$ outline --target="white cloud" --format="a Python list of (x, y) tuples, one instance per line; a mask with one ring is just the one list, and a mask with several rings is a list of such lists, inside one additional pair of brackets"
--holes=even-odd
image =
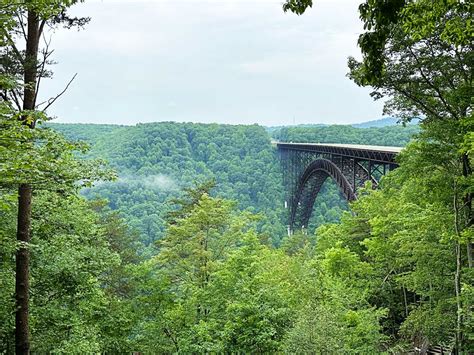
[(134, 184), (142, 185), (147, 188), (160, 190), (167, 191), (175, 190), (179, 189), (178, 184), (175, 180), (168, 176), (163, 174), (157, 174), (155, 175), (140, 176), (132, 175), (122, 176), (118, 178), (118, 183), (129, 184), (136, 185)]
[[(50, 112), (65, 121), (129, 123), (165, 120), (276, 124), (286, 123), (287, 118), (296, 114), (299, 123), (321, 121), (329, 122), (358, 121), (375, 118), (381, 114), (380, 103), (373, 103), (366, 90), (358, 88), (345, 77), (347, 55), (358, 55), (356, 42), (361, 26), (357, 12), (358, 0), (318, 0), (312, 9), (302, 16), (282, 12), (281, 0), (172, 0), (138, 1), (104, 0), (87, 2), (73, 6), (72, 14), (78, 16), (92, 16), (92, 21), (84, 31), (58, 31), (52, 40), (59, 65), (55, 66), (55, 80), (46, 82), (42, 96), (46, 97), (61, 91), (64, 85), (76, 71), (80, 73), (70, 89)], [(70, 109), (80, 105), (80, 110)]]

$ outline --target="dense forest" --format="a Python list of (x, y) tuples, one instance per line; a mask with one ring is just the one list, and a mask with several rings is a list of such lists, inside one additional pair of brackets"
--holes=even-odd
[[(262, 219), (257, 230), (264, 234), (277, 246), (286, 232), (286, 212), (284, 208), (285, 196), (281, 169), (277, 152), (264, 128), (259, 126), (210, 125), (186, 123), (155, 123), (128, 126), (69, 124), (48, 124), (54, 129), (66, 135), (69, 139), (86, 141), (92, 146), (87, 156), (106, 159), (119, 175), (117, 181), (100, 184), (82, 193), (89, 198), (107, 199), (111, 209), (120, 211), (130, 227), (140, 235), (143, 243), (148, 246), (162, 237), (165, 227), (164, 218), (171, 207), (168, 201), (179, 196), (181, 190), (194, 184), (212, 179), (216, 181), (215, 192), (220, 196), (237, 202), (239, 209), (261, 214)], [(328, 179), (317, 200), (310, 228), (314, 232), (317, 227), (325, 223), (338, 221), (342, 211), (348, 209), (347, 204), (332, 181)], [(334, 132), (340, 130), (333, 140), (317, 140), (324, 142), (351, 142), (352, 137), (370, 137), (373, 129), (359, 129), (348, 126), (329, 126), (307, 129), (305, 134), (324, 137), (334, 137)], [(384, 129), (385, 137), (397, 146), (404, 146), (415, 130), (394, 126)], [(286, 135), (298, 136), (299, 128), (282, 128)], [(354, 143), (363, 143), (364, 139), (354, 139)], [(272, 137), (277, 138), (278, 133), (274, 132)]]
[[(67, 11), (75, 1), (37, 1), (13, 3), (0, 0), (1, 46), (0, 95), (0, 353), (244, 353), (397, 354), (436, 351), (459, 354), (474, 354), (473, 194), (474, 124), (472, 109), (472, 6), (469, 2), (420, 0), (412, 1), (363, 2), (358, 10), (366, 28), (359, 40), (363, 60), (349, 59), (349, 78), (360, 86), (371, 86), (374, 99), (386, 98), (385, 111), (405, 123), (419, 117), (419, 125), (369, 128), (342, 126), (283, 127), (268, 130), (260, 126), (178, 123), (166, 122), (126, 126), (104, 125), (64, 125), (51, 123), (46, 111), (60, 95), (44, 102), (36, 102), (42, 78), (49, 78), (52, 48), (40, 41), (43, 32), (85, 26), (89, 19), (69, 17)], [(314, 206), (311, 232), (286, 235), (283, 174), (272, 140), (406, 146), (398, 157), (399, 167), (385, 176), (378, 189), (360, 188), (357, 200), (347, 205), (332, 182), (327, 181)], [(302, 15), (313, 1), (285, 1), (283, 9)]]
[(276, 140), (286, 142), (294, 142), (331, 143), (360, 144), (386, 146), (405, 146), (410, 140), (420, 129), (417, 125), (409, 125), (405, 127), (401, 125), (391, 126), (376, 128), (357, 128), (347, 125), (334, 125), (330, 126), (314, 127), (309, 128), (305, 127), (284, 127), (273, 132), (272, 135)]
[(119, 175), (118, 181), (102, 184), (85, 192), (86, 196), (104, 198), (108, 200), (111, 208), (122, 212), (132, 228), (138, 230), (144, 243), (148, 245), (161, 238), (164, 231), (164, 218), (170, 208), (168, 201), (179, 196), (181, 190), (194, 184), (212, 179), (216, 180), (216, 192), (221, 196), (238, 202), (238, 208), (254, 213), (261, 213), (264, 217), (258, 230), (271, 238), (276, 238), (284, 233), (283, 191), (281, 181), (281, 174), (276, 154), (264, 129), (258, 126), (243, 126), (164, 123), (157, 123), (118, 128), (96, 125), (53, 125), (72, 139), (84, 138), (92, 144), (90, 155), (107, 159)]

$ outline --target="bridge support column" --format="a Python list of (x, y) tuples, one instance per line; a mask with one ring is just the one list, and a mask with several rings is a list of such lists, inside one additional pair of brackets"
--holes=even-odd
[(352, 159), (352, 186), (355, 194), (356, 190), (356, 160), (354, 159)]

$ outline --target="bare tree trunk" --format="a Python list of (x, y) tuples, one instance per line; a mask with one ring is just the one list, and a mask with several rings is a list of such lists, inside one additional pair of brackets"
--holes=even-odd
[(17, 240), (20, 244), (19, 248), (16, 255), (16, 282), (15, 289), (16, 303), (15, 342), (16, 354), (28, 354), (30, 345), (29, 342), (29, 249), (28, 244), (30, 240), (31, 206), (32, 193), (31, 186), (23, 183), (19, 188), (18, 211)]
[[(25, 61), (24, 68), (24, 95), (23, 110), (34, 110), (35, 108), (36, 87), (38, 70), (37, 63), (40, 32), (39, 27), (39, 19), (37, 15), (34, 11), (28, 11), (28, 23)], [(29, 123), (30, 127), (34, 128), (34, 123)], [(26, 119), (24, 116), (22, 119)]]
[[(472, 204), (473, 194), (468, 191), (464, 197), (464, 209), (466, 229), (473, 225), (474, 222), (472, 212)], [(462, 157), (463, 176), (467, 178), (472, 174), (472, 170), (470, 164), (469, 157), (465, 152)], [(467, 250), (468, 264), (469, 268), (473, 268), (473, 252), (472, 241), (468, 239), (467, 244)]]
[(463, 320), (462, 313), (461, 290), (461, 279), (462, 257), (461, 246), (460, 241), (461, 237), (459, 227), (459, 211), (458, 204), (457, 187), (455, 183), (453, 191), (454, 191), (454, 199), (453, 203), (454, 213), (454, 226), (456, 234), (457, 239), (455, 248), (456, 258), (456, 270), (454, 279), (457, 311), (456, 334), (456, 353), (460, 353), (462, 349), (463, 341)]
[(404, 299), (405, 313), (405, 315), (407, 318), (409, 313), (408, 310), (407, 297), (406, 290), (404, 286), (402, 286), (402, 288)]
[(463, 321), (462, 316), (461, 291), (461, 283), (460, 279), (461, 269), (461, 246), (459, 242), (456, 242), (456, 262), (455, 285), (455, 289), (457, 310), (456, 339), (456, 352), (459, 353), (462, 348), (462, 325)]
[[(29, 247), (30, 237), (31, 215), (32, 189), (30, 184), (20, 184), (18, 192), (18, 213), (17, 240), (20, 244), (16, 254), (16, 273), (15, 296), (16, 303), (15, 336), (15, 344), (16, 354), (29, 354), (30, 350), (29, 327), (29, 268), (30, 258)], [(37, 15), (34, 11), (28, 11), (28, 17), (26, 51), (24, 67), (24, 87), (23, 110), (35, 110), (35, 104), (37, 73), (37, 61), (40, 32), (39, 27), (39, 19)], [(29, 121), (28, 116), (21, 116), (25, 123), (32, 128), (34, 128), (34, 121)]]
[(471, 241), (468, 241), (467, 244), (467, 248), (468, 264), (469, 268), (472, 268), (473, 266), (472, 246), (472, 245)]

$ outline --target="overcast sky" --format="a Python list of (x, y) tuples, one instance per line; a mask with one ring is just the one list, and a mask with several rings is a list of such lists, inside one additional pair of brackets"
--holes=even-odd
[(302, 16), (282, 12), (282, 0), (178, 0), (132, 1), (103, 0), (86, 2), (73, 7), (70, 13), (79, 16), (90, 16), (92, 20), (85, 30), (59, 30), (53, 36), (54, 57), (58, 64), (54, 66), (54, 79), (47, 81), (43, 87), (43, 96), (58, 93), (77, 71), (78, 75), (66, 94), (59, 99), (49, 114), (58, 117), (58, 122), (68, 122), (134, 124), (140, 122), (167, 121), (181, 121), (281, 125), (309, 123), (353, 123), (381, 118), (382, 102), (372, 102), (368, 89), (358, 87), (346, 77), (348, 55), (360, 57), (356, 42), (362, 27), (356, 9), (361, 0), (316, 0), (315, 7)]

